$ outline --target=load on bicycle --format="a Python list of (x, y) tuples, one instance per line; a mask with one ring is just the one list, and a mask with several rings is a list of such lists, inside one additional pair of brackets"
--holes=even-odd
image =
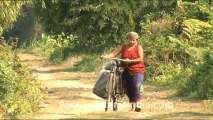
[[(137, 42), (138, 34), (134, 32), (130, 32), (126, 34), (127, 42), (127, 43), (120, 46), (110, 54), (102, 56), (103, 58), (107, 58), (111, 60), (111, 63), (107, 63), (111, 65), (112, 65), (108, 71), (107, 66), (107, 64), (104, 70), (104, 74), (108, 78), (102, 81), (100, 80), (99, 79), (93, 89), (93, 93), (94, 93), (100, 97), (106, 99), (106, 106), (105, 110), (107, 111), (108, 109), (108, 105), (109, 101), (113, 101), (113, 110), (117, 110), (117, 105), (118, 99), (123, 97), (124, 93), (128, 96), (129, 100), (129, 101), (132, 105), (132, 110), (133, 110), (140, 113), (141, 109), (139, 105), (141, 98), (140, 89), (143, 81), (145, 68), (143, 57), (143, 49), (141, 45), (137, 44)], [(97, 91), (100, 88), (104, 91), (101, 96)], [(122, 59), (118, 59), (112, 58), (120, 54)], [(101, 76), (103, 77), (101, 73), (100, 78)]]

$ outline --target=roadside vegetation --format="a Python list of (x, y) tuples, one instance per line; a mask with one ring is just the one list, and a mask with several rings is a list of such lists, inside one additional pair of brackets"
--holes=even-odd
[(1, 91), (0, 98), (0, 111), (1, 109), (0, 116), (1, 118), (14, 119), (18, 117), (20, 115), (28, 115), (38, 110), (40, 104), (43, 99), (43, 93), (42, 89), (40, 85), (36, 80), (36, 79), (32, 74), (29, 68), (21, 63), (19, 59), (12, 50), (12, 47), (7, 45), (6, 43), (2, 43), (0, 47), (1, 51), (0, 52), (0, 85), (1, 83), (0, 90)]

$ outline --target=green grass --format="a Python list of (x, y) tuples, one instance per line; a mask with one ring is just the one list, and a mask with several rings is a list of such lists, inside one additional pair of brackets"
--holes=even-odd
[(78, 71), (86, 72), (90, 72), (98, 70), (100, 70), (101, 66), (102, 68), (103, 63), (96, 54), (96, 56), (92, 56), (86, 55), (82, 57), (81, 61), (80, 61), (75, 64), (74, 65), (73, 67), (66, 69), (69, 71), (75, 72)]

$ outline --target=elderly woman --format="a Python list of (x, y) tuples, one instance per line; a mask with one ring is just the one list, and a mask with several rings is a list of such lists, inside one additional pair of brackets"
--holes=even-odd
[(143, 56), (143, 50), (142, 46), (137, 43), (138, 34), (135, 32), (130, 32), (126, 34), (127, 43), (120, 46), (115, 50), (111, 53), (103, 56), (101, 57), (108, 57), (106, 58), (114, 57), (120, 54), (122, 59), (125, 59), (125, 62), (122, 63), (124, 70), (122, 74), (122, 78), (124, 83), (125, 91), (129, 99), (129, 102), (132, 103), (132, 110), (135, 110), (136, 112), (140, 112), (141, 110), (140, 106), (139, 108), (139, 103), (141, 99), (140, 90), (141, 85), (143, 81), (144, 76), (144, 72), (145, 68)]

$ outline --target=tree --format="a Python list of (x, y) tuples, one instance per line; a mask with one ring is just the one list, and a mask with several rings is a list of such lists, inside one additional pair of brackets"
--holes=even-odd
[(2, 36), (3, 36), (5, 40), (19, 40), (14, 42), (17, 42), (17, 46), (15, 47), (19, 47), (24, 43), (29, 43), (29, 40), (33, 37), (31, 36), (39, 35), (41, 33), (42, 29), (41, 25), (36, 21), (35, 12), (34, 13), (34, 8), (33, 4), (30, 4), (33, 2), (28, 2), (23, 5), (22, 6), (20, 12), (22, 14), (17, 17), (15, 22), (14, 22), (12, 27), (6, 31), (3, 32)]
[(18, 1), (14, 0), (12, 1), (0, 1), (0, 7), (1, 5), (0, 10), (0, 35), (5, 31), (12, 27), (12, 25), (16, 20), (17, 16), (20, 14), (20, 10), (23, 3), (24, 5), (24, 1)]
[[(54, 0), (55, 1), (43, 0), (35, 0), (34, 2), (37, 9), (38, 15), (44, 26), (46, 31), (50, 33), (58, 34), (62, 33), (69, 34), (73, 34), (79, 37), (79, 41), (83, 47), (87, 47), (97, 49), (94, 51), (104, 51), (103, 46), (110, 46), (120, 44), (125, 37), (125, 33), (129, 31), (136, 31), (140, 34), (140, 26), (141, 18), (148, 13), (152, 11), (156, 11), (158, 10), (163, 11), (167, 11), (171, 12), (174, 7), (170, 7), (176, 3), (176, 1), (164, 0), (165, 1), (159, 0), (157, 1), (153, 0), (149, 1), (149, 0), (144, 1), (138, 0), (108, 1), (100, 0), (62, 0), (58, 1)], [(150, 5), (152, 7), (146, 7)]]

